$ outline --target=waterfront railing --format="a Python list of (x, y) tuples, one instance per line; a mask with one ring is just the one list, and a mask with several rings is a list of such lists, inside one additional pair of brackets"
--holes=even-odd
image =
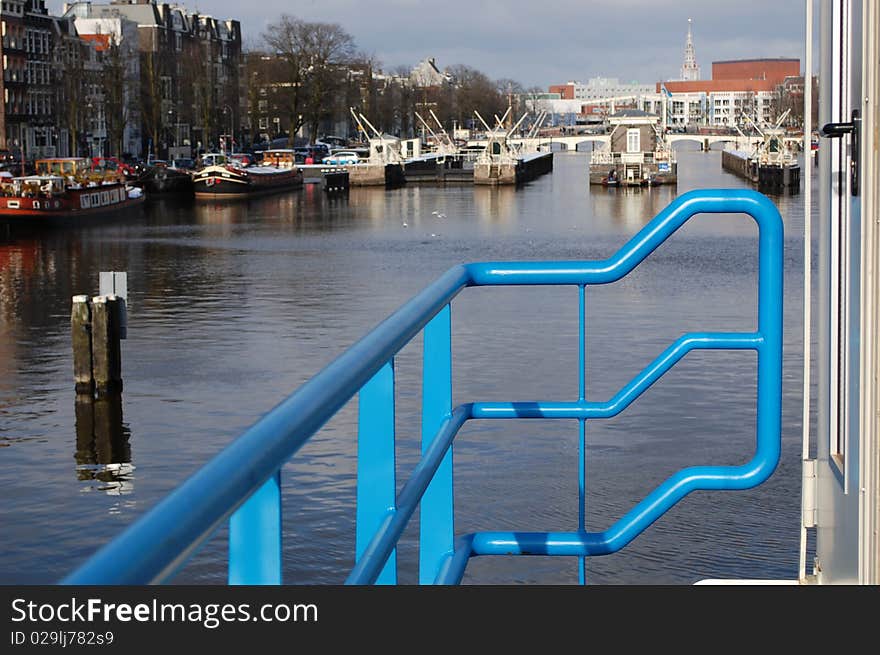
[[(464, 264), (452, 268), (362, 338), (239, 437), (158, 504), (63, 580), (64, 584), (146, 584), (169, 582), (195, 551), (228, 520), (228, 583), (233, 584), (281, 584), (282, 576), (281, 467), (352, 398), (358, 394), (358, 446), (354, 567), (344, 582), (351, 584), (397, 583), (396, 546), (414, 511), (419, 507), (419, 583), (460, 583), (470, 557), (494, 555), (558, 555), (579, 557), (579, 581), (584, 582), (584, 558), (618, 552), (690, 492), (697, 490), (734, 490), (754, 487), (770, 477), (780, 456), (782, 376), (783, 224), (777, 208), (767, 197), (752, 190), (697, 190), (680, 195), (611, 257), (600, 261), (497, 262)], [(746, 213), (758, 223), (758, 326), (751, 332), (695, 332), (682, 335), (608, 401), (588, 401), (585, 397), (585, 287), (620, 281), (693, 215)], [(604, 532), (587, 532), (584, 527), (585, 421), (615, 417), (692, 350), (754, 350), (757, 354), (757, 417), (755, 450), (748, 462), (735, 466), (692, 466), (676, 471)], [(451, 301), (468, 286), (568, 285), (577, 289), (579, 300), (579, 385), (577, 401), (471, 402), (452, 407), (452, 354)], [(577, 419), (579, 427), (579, 530), (570, 532), (476, 532), (456, 536), (453, 506), (453, 441), (464, 424), (471, 419)], [(423, 336), (422, 457), (398, 494), (395, 476), (395, 355), (421, 332)]]

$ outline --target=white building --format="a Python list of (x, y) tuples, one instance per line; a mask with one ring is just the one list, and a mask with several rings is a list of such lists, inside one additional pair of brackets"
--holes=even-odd
[(433, 57), (429, 57), (418, 64), (412, 69), (410, 76), (410, 83), (415, 87), (419, 88), (440, 86), (445, 82), (451, 81), (451, 76), (445, 72), (441, 72), (437, 66)]
[[(140, 120), (138, 115), (140, 74), (140, 60), (138, 52), (138, 24), (121, 16), (95, 18), (89, 17), (89, 7), (79, 3), (71, 7), (73, 13), (76, 17), (74, 23), (78, 34), (92, 42), (95, 47), (91, 51), (91, 59), (83, 63), (85, 68), (99, 75), (101, 63), (96, 56), (111, 44), (119, 47), (121, 60), (125, 63), (126, 68), (123, 92), (126, 116), (122, 142), (123, 152), (139, 155), (141, 150)], [(102, 89), (95, 85), (89, 85), (93, 87), (86, 90), (86, 100), (92, 108), (87, 117), (87, 131), (90, 135), (92, 152), (96, 156), (105, 154), (104, 147), (107, 137), (106, 121)], [(102, 46), (103, 40), (107, 40), (107, 45)]]
[(655, 84), (642, 84), (638, 82), (621, 82), (618, 78), (600, 77), (593, 77), (585, 84), (578, 81), (570, 81), (563, 85), (552, 85), (549, 91), (559, 93), (561, 98), (579, 100), (597, 100), (617, 97), (636, 96), (655, 92)]

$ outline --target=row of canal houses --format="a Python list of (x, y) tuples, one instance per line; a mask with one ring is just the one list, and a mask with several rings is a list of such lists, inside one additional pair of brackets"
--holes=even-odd
[[(106, 4), (87, 2), (64, 3), (61, 16), (50, 15), (44, 0), (1, 0), (3, 78), (0, 85), (0, 149), (23, 150), (28, 158), (90, 154), (94, 156), (109, 154), (108, 140), (117, 139), (121, 151), (141, 156), (161, 143), (172, 157), (176, 147), (181, 153), (200, 143), (215, 141), (221, 130), (238, 129), (243, 111), (242, 38), (238, 20), (221, 20), (174, 5), (148, 0), (112, 0)], [(119, 64), (125, 62), (120, 90), (108, 89), (106, 68)], [(224, 107), (223, 123), (216, 115), (215, 107)]]

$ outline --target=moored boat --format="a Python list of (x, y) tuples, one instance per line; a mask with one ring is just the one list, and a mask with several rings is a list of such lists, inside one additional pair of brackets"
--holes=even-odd
[(259, 194), (283, 191), (301, 187), (303, 183), (303, 175), (301, 170), (292, 164), (288, 166), (264, 165), (244, 165), (222, 155), (213, 155), (209, 157), (212, 163), (197, 170), (192, 178), (196, 198), (220, 199), (225, 198), (245, 198)]
[(656, 186), (666, 184), (677, 185), (677, 163), (674, 151), (667, 140), (665, 130), (660, 124), (660, 116), (640, 110), (628, 109), (620, 111), (609, 117), (609, 123), (613, 128), (608, 137), (607, 146), (593, 151), (591, 155), (589, 174), (590, 184), (609, 186), (610, 181), (617, 180), (612, 186)]
[(36, 161), (36, 175), (15, 177), (7, 174), (0, 179), (0, 219), (25, 219), (29, 221), (56, 219), (68, 220), (84, 216), (105, 215), (140, 205), (145, 197), (142, 190), (129, 186), (114, 176), (95, 175), (87, 158), (56, 158)]
[(780, 126), (791, 110), (786, 110), (774, 126), (761, 128), (755, 125), (760, 135), (761, 139), (750, 152), (728, 147), (722, 153), (722, 168), (754, 183), (762, 190), (770, 192), (787, 192), (798, 193), (800, 185), (800, 166), (796, 147)]
[(151, 195), (169, 193), (192, 194), (193, 190), (193, 182), (191, 174), (184, 170), (168, 166), (166, 162), (155, 162), (132, 183)]

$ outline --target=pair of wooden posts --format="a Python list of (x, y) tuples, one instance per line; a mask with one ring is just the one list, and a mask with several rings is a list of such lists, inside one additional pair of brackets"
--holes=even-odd
[(123, 336), (124, 325), (125, 299), (115, 295), (103, 295), (90, 298), (86, 295), (77, 295), (72, 298), (71, 324), (74, 366), (75, 391), (78, 396), (105, 397), (122, 392), (121, 357), (120, 341)]

